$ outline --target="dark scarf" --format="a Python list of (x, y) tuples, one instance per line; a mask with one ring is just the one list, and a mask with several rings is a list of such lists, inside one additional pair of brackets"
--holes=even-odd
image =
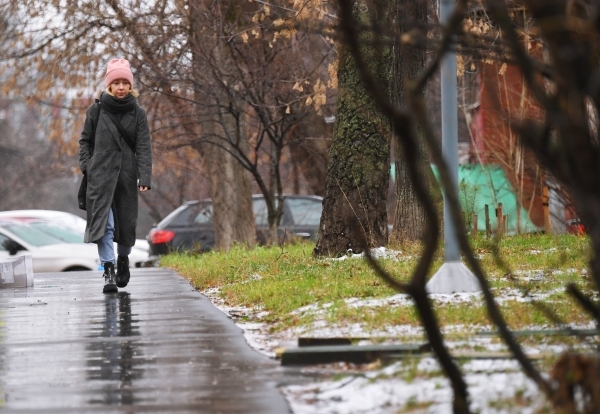
[(132, 110), (136, 108), (136, 98), (132, 94), (128, 94), (125, 98), (121, 99), (110, 95), (107, 93), (103, 92), (100, 97), (100, 101), (103, 108), (112, 113), (121, 115)]

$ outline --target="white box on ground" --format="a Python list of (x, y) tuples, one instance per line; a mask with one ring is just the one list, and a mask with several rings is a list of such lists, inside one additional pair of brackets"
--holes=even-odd
[(0, 288), (18, 288), (33, 287), (34, 281), (32, 258), (30, 255), (23, 255), (21, 256), (17, 256), (0, 259)]

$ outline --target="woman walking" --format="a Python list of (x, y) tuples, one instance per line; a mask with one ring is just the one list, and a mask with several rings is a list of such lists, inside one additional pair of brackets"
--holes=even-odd
[[(79, 160), (81, 169), (87, 178), (86, 208), (87, 212), (87, 221), (84, 242), (97, 244), (99, 257), (104, 269), (105, 283), (103, 293), (117, 292), (119, 287), (124, 287), (128, 284), (130, 277), (128, 256), (135, 242), (138, 210), (138, 196), (137, 191), (144, 192), (150, 189), (152, 170), (151, 140), (145, 111), (136, 103), (138, 94), (133, 88), (134, 82), (129, 62), (124, 59), (112, 59), (108, 65), (105, 77), (105, 89), (98, 100), (87, 109), (84, 127), (79, 141), (80, 147)], [(117, 250), (118, 256), (115, 261), (113, 242), (117, 242)]]

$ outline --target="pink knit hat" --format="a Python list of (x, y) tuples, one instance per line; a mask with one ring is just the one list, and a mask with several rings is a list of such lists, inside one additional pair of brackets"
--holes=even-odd
[(121, 79), (126, 79), (130, 84), (133, 89), (133, 75), (131, 71), (129, 62), (125, 59), (119, 59), (115, 58), (110, 61), (107, 67), (105, 78), (105, 86), (108, 87), (114, 80)]

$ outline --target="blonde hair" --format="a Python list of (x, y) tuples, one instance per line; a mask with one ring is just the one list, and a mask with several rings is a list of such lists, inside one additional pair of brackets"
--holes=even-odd
[[(139, 96), (139, 92), (133, 88), (127, 93), (130, 94), (137, 98)], [(110, 90), (110, 84), (107, 88), (106, 86), (105, 92), (111, 96), (115, 97), (115, 96)]]

